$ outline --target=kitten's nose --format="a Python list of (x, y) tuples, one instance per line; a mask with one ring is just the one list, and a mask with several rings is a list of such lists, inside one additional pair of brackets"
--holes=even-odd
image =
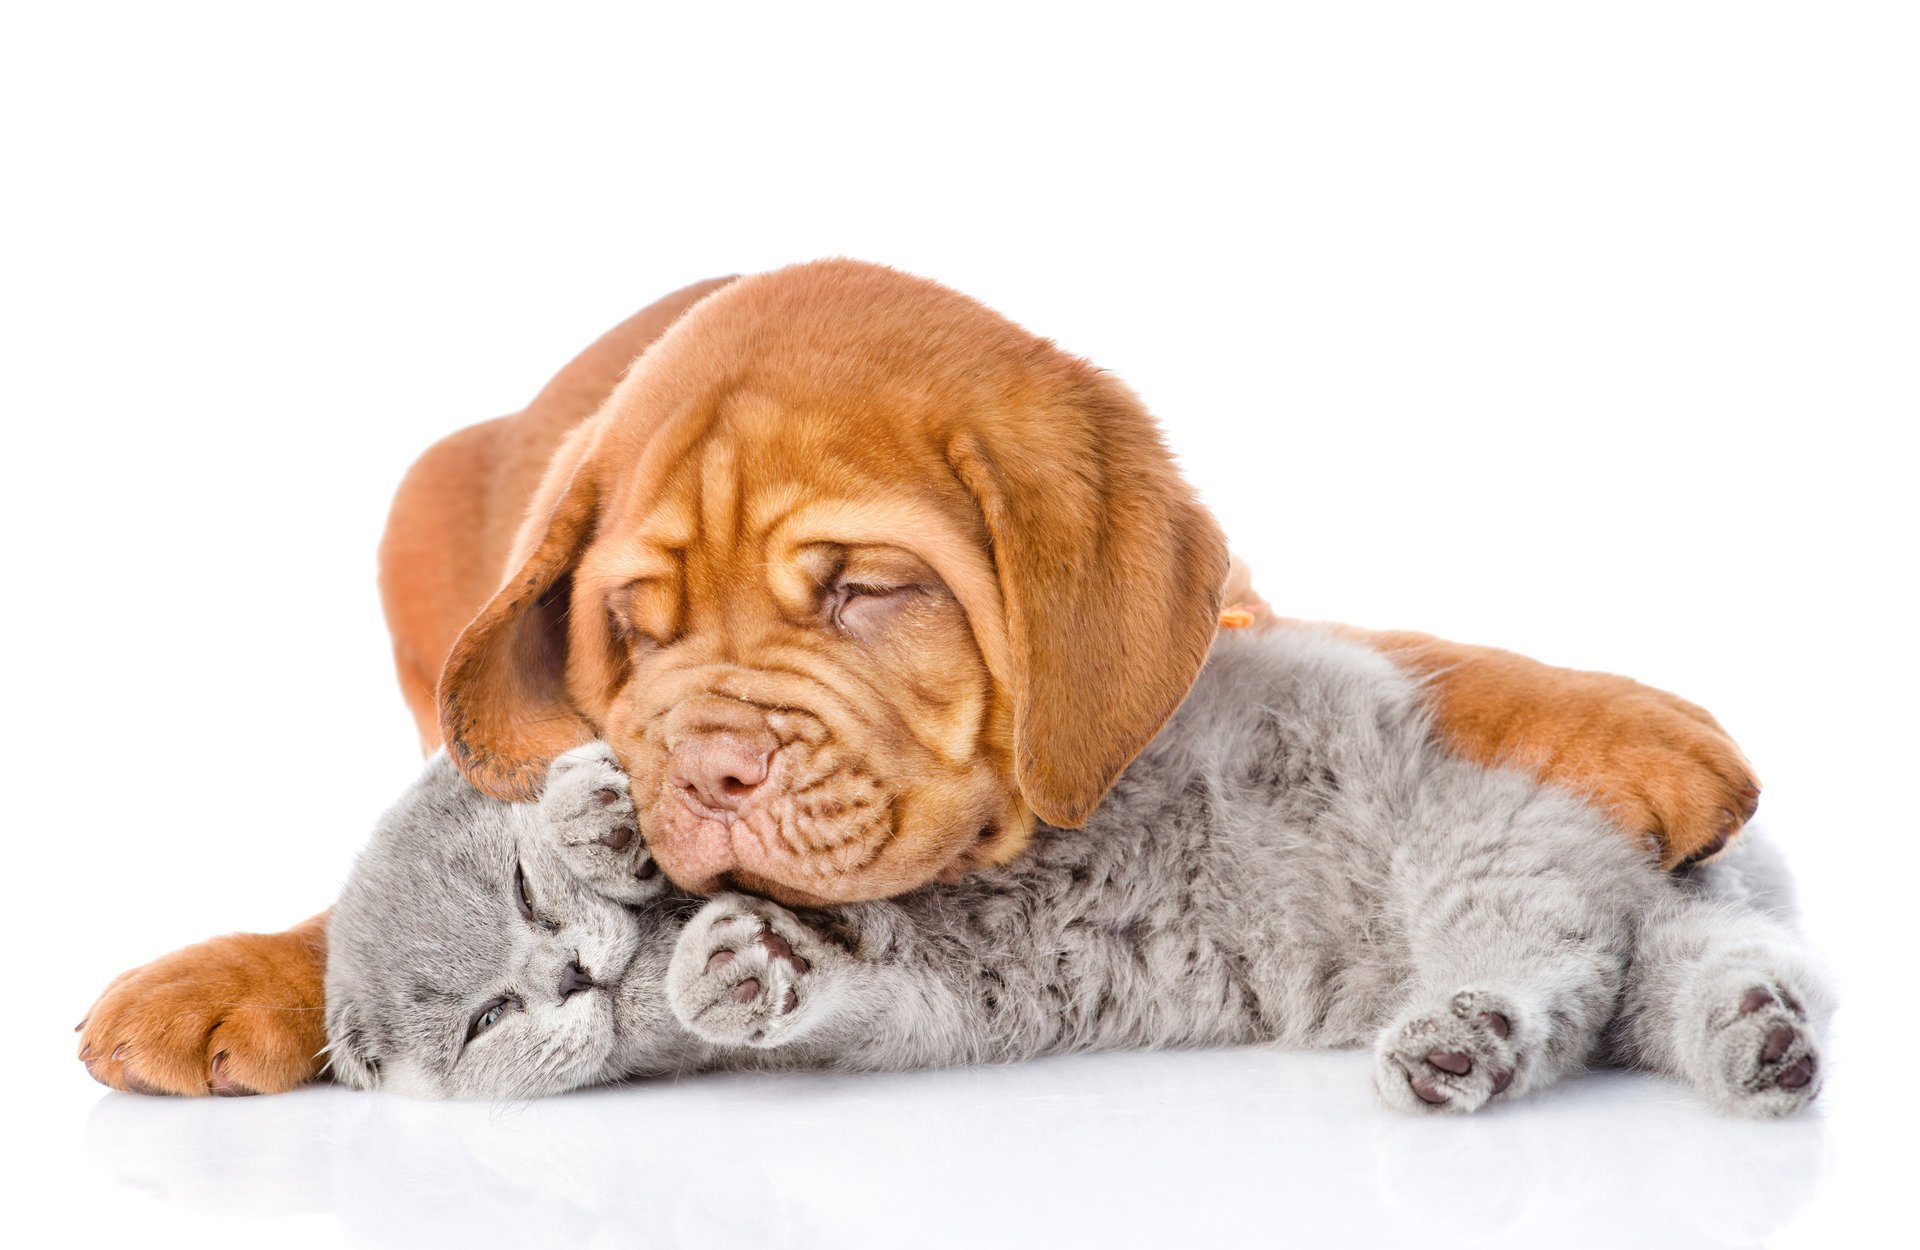
[(671, 775), (673, 784), (710, 811), (738, 811), (745, 800), (767, 779), (773, 743), (758, 736), (725, 732), (711, 732), (683, 739), (671, 748)]
[(577, 992), (597, 988), (596, 984), (588, 973), (575, 961), (569, 961), (563, 970), (558, 985), (559, 998), (563, 1002)]

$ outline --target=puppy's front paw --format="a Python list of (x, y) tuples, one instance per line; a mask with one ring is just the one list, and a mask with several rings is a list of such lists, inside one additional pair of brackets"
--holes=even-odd
[(120, 976), (107, 988), (82, 1022), (79, 1056), (91, 1076), (114, 1089), (146, 1094), (233, 1095), (283, 1092), (317, 1076), (326, 1042), (323, 1017), (324, 946), (305, 927), (280, 934), (234, 934), (185, 948)]
[(1374, 1079), (1377, 1092), (1390, 1107), (1417, 1112), (1469, 1112), (1478, 1109), (1492, 1098), (1509, 1092), (1524, 1063), (1516, 1028), (1519, 1013), (1506, 998), (1483, 991), (1464, 990), (1436, 1009), (1417, 1009), (1383, 1032), (1377, 1044)]
[(708, 904), (682, 932), (668, 973), (667, 988), (673, 1011), (683, 1025), (697, 1036), (715, 1044), (767, 1048), (786, 1044), (830, 1013), (833, 986), (848, 955), (824, 940), (779, 905), (747, 896), (721, 895)]
[(1568, 674), (1564, 697), (1543, 709), (1539, 724), (1529, 724), (1527, 742), (1546, 752), (1541, 778), (1597, 796), (1622, 827), (1654, 840), (1663, 868), (1699, 862), (1718, 854), (1756, 813), (1760, 799), (1759, 781), (1739, 748), (1707, 712), (1677, 696), (1611, 674)]
[(540, 801), (540, 816), (552, 845), (579, 881), (600, 893), (623, 903), (640, 903), (665, 894), (669, 886), (637, 832), (637, 821), (627, 776), (609, 745), (597, 740), (559, 756), (552, 763)]

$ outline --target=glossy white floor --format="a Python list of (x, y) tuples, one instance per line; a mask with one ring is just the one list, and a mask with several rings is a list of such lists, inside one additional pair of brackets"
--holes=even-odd
[[(1824, 1237), (1832, 1227), (1816, 1204), (1836, 1165), (1835, 1125), (1823, 1115), (1761, 1126), (1715, 1118), (1671, 1087), (1630, 1075), (1599, 1074), (1477, 1120), (1414, 1120), (1375, 1107), (1361, 1055), (1242, 1052), (1072, 1057), (1010, 1068), (888, 1076), (728, 1076), (590, 1093), (519, 1106), (440, 1105), (319, 1088), (279, 1099), (182, 1102), (75, 1093), (60, 1149), (95, 1188), (87, 1218), (218, 1245), (256, 1234), (263, 1244), (613, 1246), (1152, 1246), (1252, 1244), (1513, 1247), (1759, 1245), (1813, 1216)], [(1844, 1081), (1821, 1101), (1844, 1101)]]

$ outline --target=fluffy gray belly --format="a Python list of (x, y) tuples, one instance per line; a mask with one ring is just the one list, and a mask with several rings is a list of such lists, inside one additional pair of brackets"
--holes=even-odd
[(922, 940), (935, 944), (942, 963), (974, 969), (979, 1006), (994, 1021), (995, 1057), (1129, 1045), (1212, 1045), (1257, 1041), (1316, 1046), (1354, 1045), (1368, 1040), (1399, 1005), (1415, 957), (1401, 881), (1457, 866), (1461, 874), (1518, 869), (1546, 888), (1566, 888), (1568, 875), (1644, 875), (1595, 812), (1516, 774), (1453, 762), (1437, 749), (1413, 688), (1387, 661), (1364, 647), (1304, 631), (1221, 642), (1181, 712), (1122, 778), (1083, 830), (1042, 829), (1019, 864), (899, 901)]

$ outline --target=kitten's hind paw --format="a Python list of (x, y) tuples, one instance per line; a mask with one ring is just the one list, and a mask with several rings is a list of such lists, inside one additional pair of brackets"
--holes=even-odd
[(667, 988), (672, 1010), (684, 1026), (699, 1037), (716, 1044), (763, 1048), (784, 1045), (831, 1010), (829, 990), (848, 955), (815, 934), (787, 910), (765, 900), (737, 895), (720, 895), (695, 916), (680, 936), (668, 973)]
[(669, 886), (637, 832), (637, 820), (627, 776), (609, 744), (596, 741), (560, 755), (553, 761), (539, 802), (540, 816), (551, 844), (579, 881), (606, 896), (625, 903), (641, 903), (664, 894)]
[(1521, 1021), (1513, 1005), (1503, 997), (1482, 991), (1464, 989), (1436, 1010), (1415, 1010), (1383, 1031), (1377, 1044), (1374, 1081), (1377, 1092), (1390, 1107), (1417, 1112), (1470, 1112), (1478, 1109), (1492, 1098), (1507, 1093), (1524, 1065), (1518, 1026)]
[(1769, 978), (1755, 978), (1753, 984), (1721, 993), (1721, 1000), (1708, 1008), (1692, 1065), (1698, 1085), (1711, 1101), (1729, 1111), (1758, 1118), (1773, 1118), (1796, 1112), (1816, 1097), (1823, 1083), (1817, 1041), (1800, 998), (1789, 989)]

